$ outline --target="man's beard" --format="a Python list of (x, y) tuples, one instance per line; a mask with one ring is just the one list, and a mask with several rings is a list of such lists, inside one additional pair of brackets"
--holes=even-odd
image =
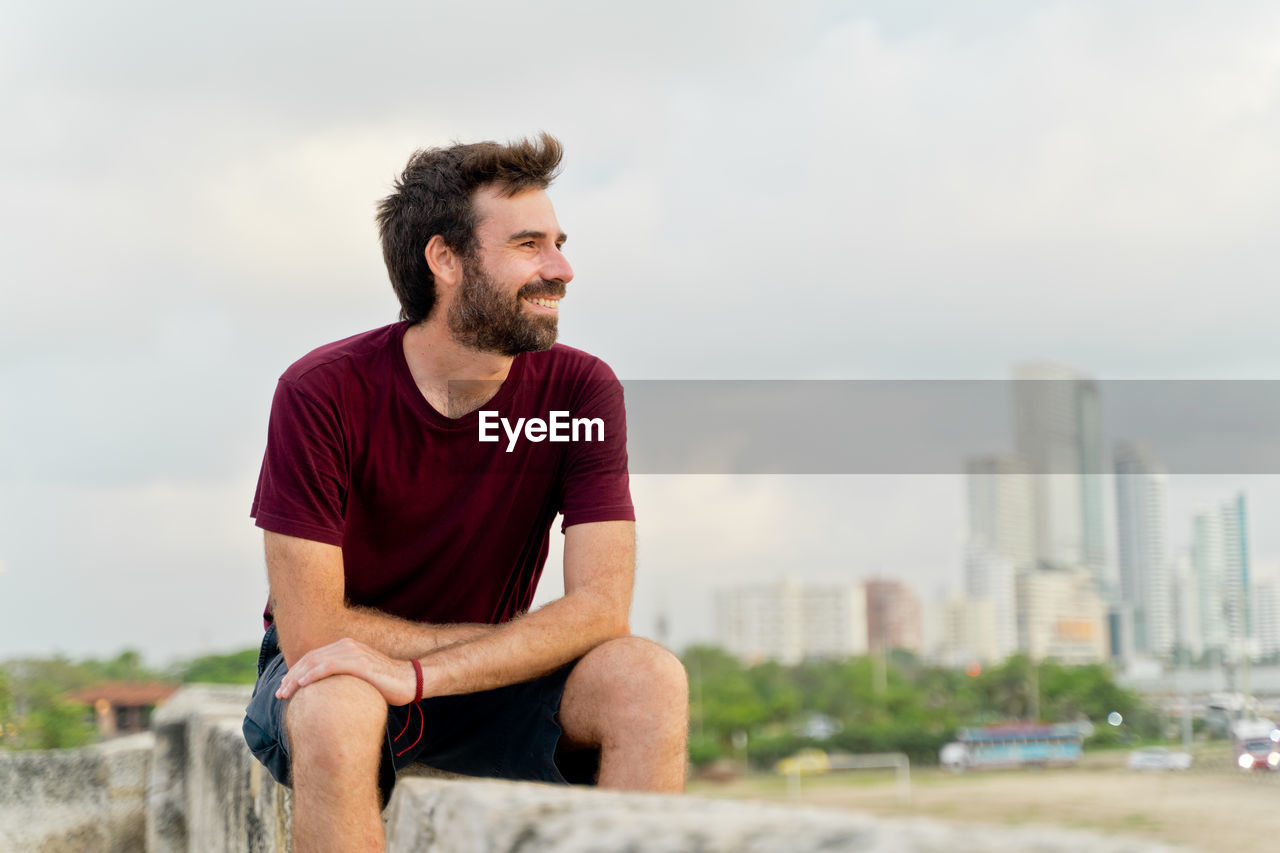
[(511, 356), (522, 353), (549, 349), (556, 342), (558, 318), (555, 314), (535, 315), (524, 309), (524, 297), (563, 297), (565, 290), (564, 284), (538, 279), (523, 286), (514, 298), (494, 281), (483, 269), (477, 259), (463, 259), (463, 278), (456, 297), (447, 314), (448, 327), (458, 343), (477, 350)]

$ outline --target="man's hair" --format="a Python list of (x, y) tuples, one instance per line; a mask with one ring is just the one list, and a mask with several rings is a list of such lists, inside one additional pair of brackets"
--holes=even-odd
[(392, 284), (401, 305), (400, 319), (418, 323), (430, 313), (436, 299), (434, 277), (425, 259), (425, 247), (433, 235), (440, 234), (447, 246), (465, 258), (473, 258), (476, 248), (474, 194), (479, 188), (493, 186), (506, 198), (531, 189), (546, 189), (557, 175), (563, 153), (559, 140), (544, 132), (535, 139), (521, 139), (504, 145), (490, 141), (419, 150), (412, 155), (391, 194), (378, 203), (377, 219), (384, 258)]

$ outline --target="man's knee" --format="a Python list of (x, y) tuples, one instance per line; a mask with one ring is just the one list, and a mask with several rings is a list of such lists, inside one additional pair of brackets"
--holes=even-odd
[(592, 650), (579, 662), (566, 689), (566, 698), (576, 678), (579, 682), (579, 693), (603, 721), (641, 717), (650, 724), (683, 729), (687, 720), (688, 706), (688, 681), (683, 665), (675, 655), (656, 643), (637, 637), (626, 637), (608, 641)]
[(290, 755), (296, 770), (298, 763), (332, 764), (338, 768), (351, 762), (368, 761), (379, 756), (385, 733), (387, 706), (379, 692), (366, 681), (350, 675), (334, 675), (301, 688), (288, 702), (285, 716)]

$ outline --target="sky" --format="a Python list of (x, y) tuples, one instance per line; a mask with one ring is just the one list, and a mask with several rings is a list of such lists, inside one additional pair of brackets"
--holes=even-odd
[[(266, 588), (260, 535), (248, 517), (275, 379), (288, 364), (315, 346), (396, 320), (397, 306), (381, 265), (372, 210), (415, 148), (552, 131), (566, 146), (565, 172), (551, 191), (576, 273), (562, 312), (561, 340), (603, 357), (623, 379), (999, 379), (1020, 359), (1051, 358), (1103, 379), (1272, 379), (1280, 376), (1274, 241), (1280, 221), (1280, 8), (1269, 2), (1047, 2), (539, 3), (203, 4), (16, 1), (0, 34), (0, 87), (9, 127), (0, 147), (0, 659), (25, 654), (107, 655), (132, 646), (154, 661), (255, 645)], [(953, 476), (640, 476), (633, 481), (641, 544), (633, 628), (651, 636), (664, 612), (673, 646), (712, 637), (711, 592), (719, 586), (793, 576), (813, 581), (885, 575), (907, 579), (925, 595), (958, 582), (964, 532), (963, 481)], [(1280, 501), (1273, 477), (1177, 477), (1171, 485), (1173, 545), (1184, 545), (1192, 507), (1249, 490), (1259, 562), (1280, 559), (1280, 539), (1267, 529)], [(558, 535), (540, 601), (557, 592)]]

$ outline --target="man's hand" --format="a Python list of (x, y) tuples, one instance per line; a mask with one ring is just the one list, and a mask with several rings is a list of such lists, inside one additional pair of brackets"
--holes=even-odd
[(414, 700), (417, 687), (416, 676), (411, 661), (393, 659), (366, 645), (350, 638), (344, 638), (328, 645), (307, 652), (289, 669), (275, 695), (280, 699), (288, 699), (305, 686), (332, 675), (347, 674), (363, 679), (375, 687), (390, 706), (408, 705)]

